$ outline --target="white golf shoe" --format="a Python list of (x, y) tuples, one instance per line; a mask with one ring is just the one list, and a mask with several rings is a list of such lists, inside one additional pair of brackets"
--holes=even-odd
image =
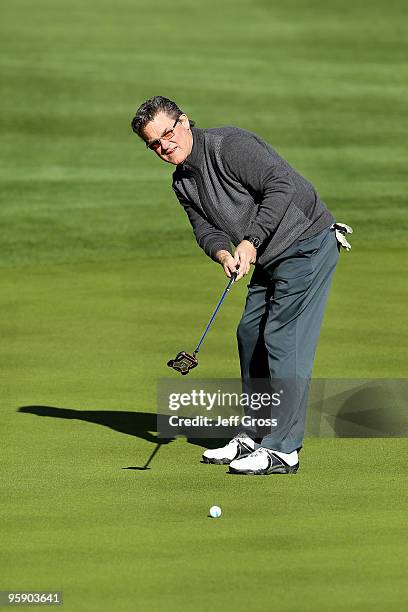
[(229, 464), (234, 460), (250, 455), (255, 450), (255, 442), (245, 433), (238, 433), (226, 446), (219, 448), (206, 450), (203, 454), (202, 459), (203, 463), (220, 464)]
[(237, 458), (230, 463), (229, 468), (229, 473), (252, 475), (265, 475), (274, 473), (283, 474), (292, 474), (297, 472), (299, 466), (298, 453), (295, 451), (289, 454), (279, 452), (262, 447), (260, 447), (250, 454), (244, 457)]

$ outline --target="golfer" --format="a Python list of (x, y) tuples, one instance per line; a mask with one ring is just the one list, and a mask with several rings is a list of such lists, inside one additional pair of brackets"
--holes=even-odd
[(237, 281), (249, 273), (251, 265), (255, 266), (249, 286), (244, 312), (237, 331), (241, 373), (244, 389), (254, 389), (258, 379), (270, 381), (282, 400), (273, 412), (277, 424), (260, 438), (256, 429), (241, 430), (225, 447), (204, 451), (203, 460), (208, 463), (229, 464), (229, 472), (243, 474), (295, 473), (299, 466), (299, 454), (303, 440), (308, 390), (316, 347), (330, 285), (339, 255), (340, 245), (351, 248), (344, 235), (352, 230), (344, 224), (337, 224), (311, 184), (297, 172), (266, 142), (256, 134), (237, 127), (199, 129), (174, 102), (162, 96), (156, 96), (141, 104), (132, 121), (132, 129), (160, 159), (175, 166), (172, 188), (188, 216), (198, 243), (207, 255), (220, 264), (228, 277), (238, 269)]

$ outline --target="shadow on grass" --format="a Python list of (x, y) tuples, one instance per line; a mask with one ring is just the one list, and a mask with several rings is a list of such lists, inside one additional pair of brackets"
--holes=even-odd
[[(157, 436), (157, 414), (145, 412), (82, 410), (35, 405), (33, 406), (26, 406), (18, 408), (18, 412), (31, 414), (43, 417), (80, 420), (89, 422), (110, 428), (118, 432), (140, 438), (154, 444), (161, 445), (171, 442), (174, 438), (165, 438)], [(207, 448), (214, 448), (222, 446), (226, 443), (225, 439), (187, 438), (187, 441), (192, 444)], [(129, 469), (148, 469), (146, 465), (141, 468), (126, 468)], [(156, 448), (153, 453), (157, 452)]]

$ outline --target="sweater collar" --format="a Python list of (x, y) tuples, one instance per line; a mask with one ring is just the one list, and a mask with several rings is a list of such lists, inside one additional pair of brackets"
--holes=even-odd
[(186, 167), (200, 167), (202, 160), (202, 153), (204, 141), (204, 130), (199, 128), (191, 127), (193, 142), (192, 149), (190, 153), (183, 163), (179, 166)]

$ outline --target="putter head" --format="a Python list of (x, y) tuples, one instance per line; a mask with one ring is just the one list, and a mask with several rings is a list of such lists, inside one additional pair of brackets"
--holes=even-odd
[(179, 372), (183, 375), (187, 375), (191, 369), (195, 368), (198, 364), (198, 360), (196, 359), (195, 354), (191, 355), (184, 351), (180, 351), (176, 356), (174, 360), (169, 360), (167, 364), (169, 367)]

